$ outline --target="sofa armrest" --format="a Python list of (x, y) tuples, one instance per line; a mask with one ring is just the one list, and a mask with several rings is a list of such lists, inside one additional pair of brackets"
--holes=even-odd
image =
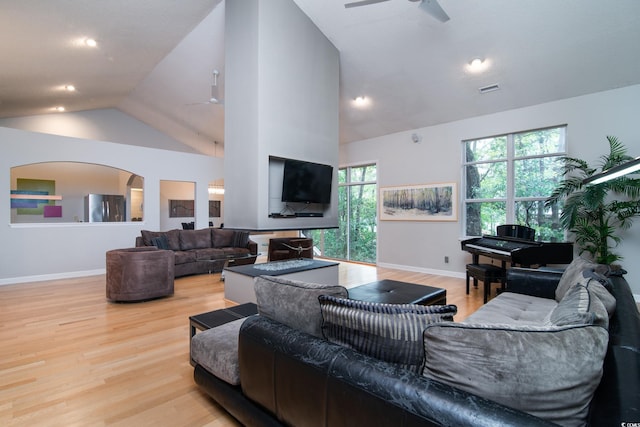
[(250, 238), (248, 241), (247, 247), (252, 255), (257, 255), (258, 253), (258, 246), (257, 242), (253, 241)]
[(555, 291), (562, 275), (562, 271), (555, 271), (524, 268), (511, 268), (507, 270), (506, 291), (510, 292), (551, 299), (555, 299)]
[(640, 420), (640, 388), (640, 314), (628, 283), (621, 275), (610, 275), (611, 284), (610, 291), (616, 299), (616, 308), (610, 320), (609, 327), (609, 348), (605, 359), (603, 368), (604, 372), (602, 380), (594, 396), (590, 409), (589, 425), (620, 425), (632, 419)]

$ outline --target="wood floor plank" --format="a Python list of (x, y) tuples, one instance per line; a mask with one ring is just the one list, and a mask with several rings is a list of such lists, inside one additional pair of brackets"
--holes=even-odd
[[(139, 303), (110, 303), (105, 299), (105, 275), (23, 284), (0, 286), (0, 426), (147, 426), (238, 426), (237, 422), (197, 388), (193, 380), (193, 369), (189, 363), (189, 316), (233, 305), (224, 299), (224, 285), (218, 274), (176, 278), (174, 297)], [(340, 282), (348, 288), (385, 278), (447, 288), (447, 302), (458, 306), (457, 320), (462, 320), (482, 305), (482, 289), (474, 289), (466, 296), (463, 279), (396, 270), (352, 263), (340, 263)]]

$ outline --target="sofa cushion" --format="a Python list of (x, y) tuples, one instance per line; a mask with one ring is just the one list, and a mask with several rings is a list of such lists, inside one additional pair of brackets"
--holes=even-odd
[(347, 290), (343, 286), (311, 283), (268, 276), (259, 276), (254, 279), (254, 285), (258, 310), (259, 314), (291, 327), (321, 338), (322, 334), (321, 327), (322, 319), (318, 297), (322, 295), (330, 295), (342, 297), (348, 297)]
[(424, 333), (425, 361), (423, 375), (446, 383), (461, 389), (562, 425), (571, 426), (584, 425), (592, 396), (601, 379), (603, 362), (607, 348), (608, 334), (606, 328), (596, 325), (544, 326), (464, 324), (449, 322), (426, 326)]
[(594, 271), (600, 274), (605, 274), (609, 271), (609, 267), (607, 266), (594, 263), (581, 257), (577, 257), (569, 264), (563, 273), (556, 289), (555, 296), (557, 302), (559, 302), (569, 289), (572, 286), (582, 278), (583, 271)]
[(206, 260), (217, 259), (221, 260), (226, 259), (227, 255), (225, 250), (221, 248), (200, 248), (202, 249), (197, 249), (190, 251), (195, 253), (196, 260)]
[(451, 305), (439, 305), (427, 306), (412, 304), (390, 304), (360, 301), (323, 295), (319, 297), (323, 320), (322, 331), (325, 338), (330, 341), (413, 371), (419, 373), (421, 369), (424, 357), (422, 333), (426, 325), (444, 321), (452, 321), (458, 307)]
[(554, 299), (536, 297), (523, 294), (508, 292), (504, 292), (481, 307), (465, 319), (462, 323), (499, 324), (506, 324), (515, 325), (519, 324), (530, 325), (543, 325), (547, 323), (549, 315), (558, 304)]
[(208, 248), (212, 247), (211, 234), (210, 229), (201, 229), (199, 230), (184, 230), (180, 231), (179, 236), (181, 250), (188, 250), (204, 248)]
[(217, 248), (226, 247), (231, 247), (233, 242), (234, 234), (234, 230), (219, 229), (215, 228), (211, 228), (212, 238), (213, 247)]
[(177, 250), (179, 251), (174, 251), (175, 259), (175, 265), (185, 264), (190, 263), (194, 263), (196, 260), (196, 255), (194, 251), (183, 251)]
[(240, 379), (238, 357), (238, 340), (240, 327), (247, 318), (242, 318), (196, 334), (191, 340), (191, 357), (198, 364), (217, 377), (232, 385), (236, 385), (240, 384)]

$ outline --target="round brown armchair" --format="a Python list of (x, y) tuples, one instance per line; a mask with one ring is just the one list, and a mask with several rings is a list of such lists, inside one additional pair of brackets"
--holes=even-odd
[(170, 250), (163, 250), (152, 247), (138, 247), (112, 250), (106, 252), (106, 298), (112, 301), (142, 301), (172, 295), (174, 291), (174, 253)]

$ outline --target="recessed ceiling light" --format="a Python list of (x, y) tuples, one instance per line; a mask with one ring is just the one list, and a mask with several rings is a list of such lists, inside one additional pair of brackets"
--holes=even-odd
[(69, 92), (74, 92), (76, 90), (75, 86), (71, 85), (66, 85), (65, 84), (64, 89)]
[(65, 107), (61, 106), (57, 106), (56, 108), (55, 106), (55, 111), (59, 112), (63, 112), (65, 111)]
[(469, 72), (476, 73), (481, 72), (487, 69), (489, 65), (489, 61), (487, 59), (479, 58), (481, 57), (476, 57), (467, 63), (467, 68)]
[(87, 46), (92, 47), (96, 47), (97, 45), (97, 44), (96, 40), (91, 38), (86, 38), (84, 42)]
[(367, 106), (370, 102), (369, 98), (368, 98), (364, 96), (357, 96), (353, 101), (354, 105), (357, 107), (363, 107)]

